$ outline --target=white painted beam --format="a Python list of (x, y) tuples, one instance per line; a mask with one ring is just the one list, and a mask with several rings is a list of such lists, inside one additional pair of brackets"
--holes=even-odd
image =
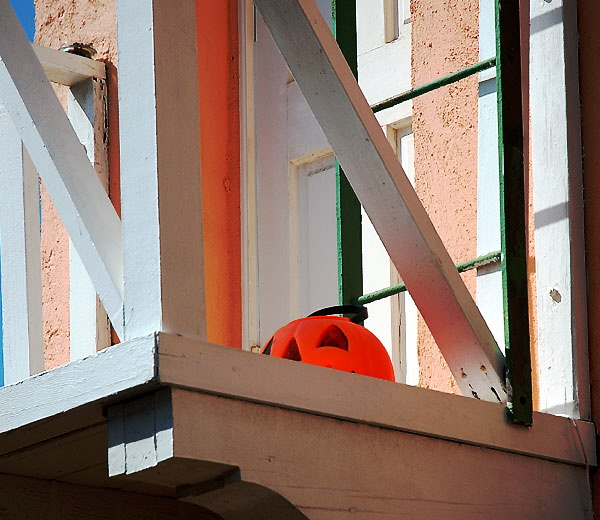
[(44, 373), (30, 378), (18, 384), (10, 385), (0, 388), (0, 434), (28, 426), (32, 423), (53, 417), (92, 403), (112, 398), (122, 392), (127, 396), (140, 391), (147, 392), (157, 384), (156, 349), (155, 337), (151, 335), (113, 346), (85, 359), (66, 364)]
[[(82, 359), (110, 345), (110, 333), (107, 315), (98, 298), (92, 282), (78, 253), (70, 240), (69, 260), (70, 274), (70, 360)], [(99, 82), (88, 79), (75, 84), (67, 93), (67, 107), (69, 119), (80, 141), (85, 148), (90, 162), (95, 166), (104, 188), (108, 189), (106, 146), (103, 142), (104, 126), (104, 104)], [(99, 139), (95, 138), (99, 133)]]
[(530, 69), (531, 158), (533, 174), (538, 335), (538, 347), (537, 351), (540, 409), (546, 412), (588, 418), (590, 413), (589, 379), (587, 349), (587, 317), (583, 230), (583, 191), (582, 184), (577, 42), (576, 6), (573, 2), (555, 0), (550, 3), (533, 1), (530, 5)]
[(103, 62), (97, 61), (77, 55), (32, 44), (32, 47), (48, 79), (53, 82), (67, 86), (71, 86), (84, 80), (92, 77), (102, 79), (106, 79), (105, 66)]
[(173, 457), (173, 421), (170, 390), (165, 388), (155, 393), (124, 403), (117, 404), (108, 408), (108, 466), (109, 476), (131, 474), (155, 466), (161, 462)]
[(449, 365), (463, 394), (490, 401), (507, 400), (503, 385), (504, 358), (485, 322), (456, 269), (354, 78), (313, 0), (254, 0), (256, 5), (353, 186)]
[(132, 338), (158, 330), (169, 331), (188, 336), (205, 338), (204, 283), (199, 118), (195, 12), (195, 2), (191, 0), (178, 1), (176, 10), (170, 0), (118, 0), (117, 5), (119, 64), (119, 98), (122, 209), (125, 277), (125, 338)]
[(116, 330), (121, 336), (122, 330), (122, 246), (120, 221), (61, 106), (7, 0), (0, 0), (0, 95), (22, 140), (25, 145), (90, 276)]
[(43, 352), (41, 267), (40, 248), (40, 225), (38, 175), (5, 108), (0, 101), (0, 216), (0, 231), (2, 294), (2, 328), (4, 375), (5, 385), (17, 382), (43, 370), (44, 365)]

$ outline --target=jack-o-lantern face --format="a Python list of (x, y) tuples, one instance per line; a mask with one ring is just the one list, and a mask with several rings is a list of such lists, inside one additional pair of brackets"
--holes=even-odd
[(392, 365), (386, 350), (379, 340), (365, 327), (351, 322), (348, 318), (327, 316), (313, 316), (292, 321), (277, 331), (261, 350), (261, 353), (287, 359), (394, 381), (394, 374)]

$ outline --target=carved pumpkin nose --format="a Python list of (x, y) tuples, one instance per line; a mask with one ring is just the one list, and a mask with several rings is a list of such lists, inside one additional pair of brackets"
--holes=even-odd
[[(262, 354), (370, 376), (395, 381), (392, 364), (385, 348), (381, 343), (370, 331), (346, 318), (335, 316), (312, 315), (291, 322), (277, 331), (261, 350)], [(347, 307), (332, 307), (324, 310), (333, 313), (347, 312)]]

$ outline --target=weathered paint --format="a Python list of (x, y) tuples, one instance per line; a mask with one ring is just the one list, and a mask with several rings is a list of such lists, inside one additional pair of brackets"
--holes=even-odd
[[(109, 159), (111, 200), (119, 213), (119, 177), (118, 172), (119, 154), (116, 70), (116, 24), (114, 0), (103, 0), (95, 2), (80, 2), (76, 0), (35, 0), (36, 18), (35, 43), (58, 50), (64, 43), (81, 42), (91, 44), (98, 53), (97, 58), (105, 62), (107, 69), (107, 100), (110, 124), (107, 130)], [(41, 194), (42, 220), (42, 256), (43, 318), (46, 370), (69, 362), (70, 325), (69, 320), (69, 242), (67, 234), (46, 191), (42, 185)], [(66, 106), (66, 87), (55, 87), (62, 101)]]
[(214, 2), (196, 1), (201, 156), (203, 204), (203, 218), (205, 249), (205, 278), (207, 337), (210, 342), (241, 348), (242, 343), (241, 274), (240, 153), (239, 80), (238, 5), (237, 0)]
[[(477, 143), (477, 76), (472, 76), (459, 82), (413, 100), (413, 124), (415, 155), (415, 188), (455, 264), (476, 257)], [(468, 0), (458, 3), (441, 3), (436, 0), (415, 0), (411, 3), (412, 29), (412, 86), (416, 87), (475, 63), (479, 61), (478, 34), (478, 0)], [(423, 320), (419, 318), (418, 348), (421, 386), (438, 390), (457, 393), (458, 387)], [(471, 272), (462, 276), (471, 293), (475, 294), (475, 273)]]
[(523, 148), (523, 121), (519, 11), (518, 4), (496, 0), (496, 32), (498, 121), (501, 229), (505, 343), (507, 384), (509, 389), (509, 410), (511, 418), (514, 422), (531, 425), (532, 419), (532, 395), (527, 276), (527, 257), (525, 170)]

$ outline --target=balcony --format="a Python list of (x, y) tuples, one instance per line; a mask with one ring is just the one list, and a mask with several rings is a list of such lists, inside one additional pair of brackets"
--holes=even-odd
[[(210, 343), (204, 271), (206, 245), (203, 234), (201, 169), (197, 82), (195, 2), (170, 3), (162, 0), (123, 2), (118, 5), (121, 214), (119, 218), (80, 143), (79, 131), (89, 123), (67, 119), (43, 74), (52, 81), (81, 86), (104, 73), (96, 61), (39, 48), (34, 55), (6, 0), (0, 0), (0, 89), (3, 144), (28, 153), (16, 156), (14, 210), (8, 217), (19, 224), (17, 257), (3, 264), (25, 287), (12, 315), (5, 359), (6, 384), (0, 391), (0, 508), (11, 518), (34, 518), (50, 512), (58, 518), (113, 518), (122, 513), (134, 518), (349, 518), (430, 518), (499, 517), (590, 518), (589, 471), (597, 465), (595, 427), (589, 420), (535, 412), (531, 428), (507, 421), (502, 355), (398, 163), (312, 0), (255, 1), (339, 158), (351, 164), (360, 158), (356, 171), (370, 170), (379, 182), (392, 184), (395, 189), (375, 191), (361, 175), (348, 171), (383, 240), (454, 371), (466, 375), (458, 381), (464, 397), (260, 355)], [(94, 291), (80, 300), (94, 309), (91, 322), (95, 327), (97, 293), (121, 342), (98, 350), (95, 330), (72, 341), (70, 363), (44, 372), (38, 298), (41, 291), (34, 254), (38, 229), (36, 169), (51, 194)], [(313, 49), (321, 81), (288, 40)], [(408, 252), (393, 244), (399, 226), (415, 245)]]

